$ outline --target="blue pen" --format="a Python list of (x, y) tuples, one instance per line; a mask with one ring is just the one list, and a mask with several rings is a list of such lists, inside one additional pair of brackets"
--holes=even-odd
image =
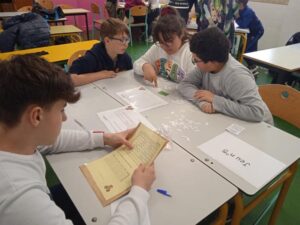
[(172, 197), (166, 190), (162, 189), (157, 189), (157, 192), (165, 196)]

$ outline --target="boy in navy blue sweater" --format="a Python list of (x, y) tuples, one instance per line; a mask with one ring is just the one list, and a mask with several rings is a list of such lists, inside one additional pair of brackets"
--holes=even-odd
[(129, 40), (129, 32), (128, 28), (125, 23), (118, 19), (110, 18), (101, 24), (101, 29), (100, 33), (102, 42), (94, 45), (84, 56), (74, 61), (69, 71), (71, 75), (73, 81), (76, 86), (82, 85), (96, 81), (102, 79), (115, 77), (117, 72), (132, 69), (132, 58), (125, 52), (128, 46)]
[(246, 52), (250, 52), (257, 51), (258, 45), (258, 41), (262, 36), (264, 33), (264, 29), (262, 24), (258, 17), (256, 15), (254, 11), (247, 5), (248, 1), (249, 0), (239, 0), (240, 4), (240, 8), (239, 13), (236, 17), (236, 21), (239, 27), (242, 28), (247, 28), (251, 31), (250, 32), (247, 37), (247, 43)]

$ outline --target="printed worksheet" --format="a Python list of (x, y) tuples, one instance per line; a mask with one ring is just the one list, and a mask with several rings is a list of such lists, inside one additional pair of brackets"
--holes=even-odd
[(97, 113), (98, 116), (108, 129), (109, 131), (113, 133), (123, 131), (137, 126), (140, 122), (144, 124), (148, 127), (153, 130), (155, 130), (154, 126), (142, 115), (135, 109), (131, 106), (130, 105), (128, 106), (122, 107), (110, 110)]
[(122, 98), (122, 99), (140, 112), (141, 112), (168, 104), (167, 102), (160, 98), (144, 87), (138, 87), (120, 92), (116, 94)]

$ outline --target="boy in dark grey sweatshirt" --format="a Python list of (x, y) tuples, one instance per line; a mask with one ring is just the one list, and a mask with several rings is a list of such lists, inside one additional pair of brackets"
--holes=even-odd
[(221, 30), (213, 26), (194, 35), (190, 42), (190, 49), (193, 55), (193, 59), (197, 67), (187, 75), (185, 79), (180, 83), (179, 88), (180, 93), (186, 98), (196, 104), (204, 113), (212, 113), (219, 112), (229, 116), (244, 120), (257, 122), (264, 121), (273, 125), (273, 119), (271, 113), (259, 94), (258, 89), (253, 76), (247, 68), (233, 58), (229, 53), (230, 45), (228, 40)]

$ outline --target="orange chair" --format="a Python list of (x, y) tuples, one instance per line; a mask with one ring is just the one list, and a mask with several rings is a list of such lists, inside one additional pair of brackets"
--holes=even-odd
[(99, 31), (100, 31), (102, 23), (107, 19), (109, 18), (109, 15), (104, 5), (100, 5), (102, 6), (100, 7), (96, 4), (95, 3), (91, 3), (90, 7), (91, 7), (92, 16), (93, 20), (93, 24), (92, 35), (94, 39), (95, 37), (95, 29)]
[[(145, 39), (147, 46), (148, 44), (147, 40), (148, 38), (148, 28), (147, 19), (148, 11), (148, 7), (146, 6), (138, 5), (140, 6), (135, 6), (131, 8), (130, 7), (129, 13), (129, 17), (128, 24), (130, 35), (130, 41), (131, 47), (133, 43), (132, 40), (132, 35), (131, 28), (134, 27), (145, 27)], [(138, 23), (134, 23), (134, 17), (138, 17), (136, 16), (140, 17), (144, 17), (145, 18), (144, 22)]]
[(20, 8), (16, 11), (21, 12), (31, 12), (32, 10), (32, 6), (24, 6)]
[[(290, 186), (298, 167), (298, 162), (296, 161), (284, 172), (270, 183), (265, 190), (260, 193), (245, 206), (243, 198), (241, 191), (234, 197), (235, 208), (233, 216), (231, 225), (239, 225), (243, 217), (244, 217), (259, 204), (268, 197), (270, 193), (274, 192), (278, 187), (281, 187), (279, 194), (277, 198), (271, 201), (272, 205), (276, 200), (268, 225), (275, 225), (278, 216), (287, 194)], [(300, 92), (293, 88), (285, 85), (275, 84), (269, 84), (265, 85), (259, 86), (259, 92), (262, 98), (269, 108), (272, 114), (278, 117), (299, 128), (300, 128)], [(271, 207), (267, 207), (267, 211), (268, 209)], [(287, 153), (288, 155), (288, 148)]]

